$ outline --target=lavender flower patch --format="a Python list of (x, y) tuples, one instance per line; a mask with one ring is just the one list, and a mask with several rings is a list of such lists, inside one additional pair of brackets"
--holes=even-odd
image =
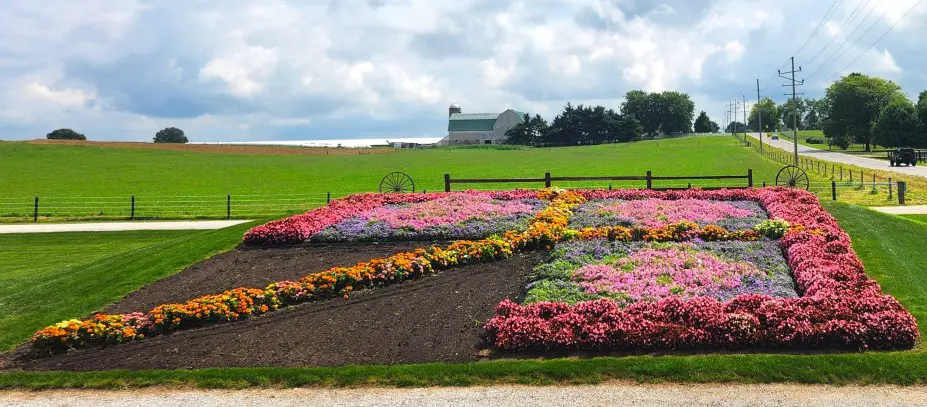
[(548, 203), (537, 199), (528, 199), (509, 201), (497, 200), (481, 197), (454, 197), (452, 198), (412, 204), (388, 205), (350, 218), (322, 230), (310, 239), (317, 241), (331, 242), (348, 241), (386, 241), (480, 239), (510, 230), (524, 230), (536, 213)]
[(559, 301), (573, 303), (600, 298), (610, 298), (624, 305), (639, 301), (652, 301), (671, 296), (686, 298), (705, 296), (726, 300), (745, 294), (762, 294), (784, 298), (797, 297), (790, 271), (776, 242), (767, 240), (752, 242), (709, 242), (669, 243), (615, 242), (602, 240), (563, 242), (552, 251), (548, 261), (536, 267), (531, 276), (523, 302)]
[(575, 209), (569, 223), (572, 228), (615, 226), (636, 226), (659, 227), (685, 220), (697, 223), (701, 226), (714, 225), (730, 230), (747, 230), (770, 217), (758, 203), (751, 201), (720, 201), (691, 199), (677, 200), (662, 200), (658, 199), (640, 200), (625, 200), (607, 199), (588, 201)]

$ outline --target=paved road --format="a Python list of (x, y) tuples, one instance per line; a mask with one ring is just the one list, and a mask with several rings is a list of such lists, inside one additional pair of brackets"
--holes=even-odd
[[(927, 165), (922, 165), (914, 167), (905, 166), (897, 167), (891, 167), (887, 161), (869, 158), (809, 147), (798, 144), (798, 151), (799, 155), (812, 157), (828, 161), (853, 165), (860, 167), (871, 169), (891, 171), (908, 175), (927, 177)], [(784, 150), (788, 152), (793, 152), (793, 143), (790, 139), (771, 140), (768, 136), (763, 138), (763, 142)], [(759, 133), (749, 133), (752, 138), (759, 139)]]
[(236, 405), (281, 407), (301, 405), (324, 406), (442, 406), (462, 405), (473, 406), (662, 406), (838, 406), (842, 407), (869, 406), (927, 406), (927, 387), (905, 387), (883, 386), (855, 387), (811, 386), (779, 384), (771, 385), (705, 384), (680, 385), (676, 384), (647, 385), (616, 383), (596, 386), (551, 387), (498, 386), (492, 387), (397, 389), (267, 389), (232, 391), (228, 390), (175, 390), (155, 389), (112, 391), (84, 391), (0, 392), (0, 405), (33, 406), (187, 406), (194, 405), (198, 407)]
[(114, 231), (159, 230), (204, 230), (219, 229), (248, 222), (250, 220), (229, 220), (225, 221), (171, 221), (149, 222), (112, 222), (90, 223), (64, 223), (0, 225), (0, 234), (17, 233), (77, 232)]

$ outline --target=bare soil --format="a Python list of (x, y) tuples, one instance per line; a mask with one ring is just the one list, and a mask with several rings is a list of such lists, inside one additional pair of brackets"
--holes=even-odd
[[(544, 258), (542, 253), (528, 253), (498, 262), (470, 265), (395, 285), (357, 293), (348, 299), (334, 299), (291, 307), (248, 320), (211, 326), (99, 349), (86, 349), (56, 356), (33, 359), (21, 347), (6, 363), (8, 368), (31, 370), (181, 369), (186, 368), (274, 366), (327, 366), (353, 364), (384, 364), (475, 361), (482, 358), (487, 348), (482, 325), (492, 314), (494, 307), (505, 298), (516, 299), (523, 292), (530, 269)], [(241, 249), (215, 257), (141, 289), (108, 308), (108, 313), (145, 310), (162, 303), (179, 301), (240, 286), (261, 287), (272, 281), (296, 278), (337, 265), (346, 265), (420, 246), (422, 242), (384, 244), (322, 245), (269, 249)]]
[(136, 142), (116, 142), (36, 139), (27, 142), (31, 144), (40, 144), (86, 146), (130, 148), (165, 150), (188, 152), (224, 154), (259, 155), (355, 155), (382, 154), (394, 152), (393, 148), (338, 148), (316, 147), (284, 146), (238, 145), (194, 144), (179, 144)]

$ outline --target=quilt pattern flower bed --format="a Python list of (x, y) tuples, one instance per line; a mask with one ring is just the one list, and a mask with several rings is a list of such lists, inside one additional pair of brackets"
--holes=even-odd
[[(550, 250), (549, 260), (537, 268), (522, 303), (504, 300), (484, 326), (490, 346), (504, 350), (647, 350), (775, 348), (806, 349), (907, 349), (920, 339), (915, 319), (893, 297), (884, 295), (876, 282), (868, 278), (850, 245), (850, 239), (810, 193), (782, 188), (757, 189), (705, 191), (600, 190), (570, 191), (555, 189), (532, 191), (472, 192), (444, 194), (361, 194), (334, 201), (331, 205), (254, 228), (243, 236), (245, 245), (295, 244), (316, 239), (331, 239), (404, 238), (440, 227), (441, 232), (471, 230), (472, 240), (458, 240), (446, 246), (434, 246), (310, 274), (297, 281), (279, 281), (262, 288), (239, 288), (177, 304), (165, 304), (143, 313), (101, 315), (65, 321), (37, 331), (31, 342), (39, 352), (53, 353), (88, 346), (109, 345), (215, 323), (244, 319), (300, 303), (344, 297), (359, 289), (373, 289), (476, 262), (497, 261), (528, 250)], [(349, 233), (358, 218), (377, 226), (382, 234)], [(629, 220), (620, 222), (592, 220), (594, 213)], [(509, 229), (469, 226), (476, 222), (505, 224)], [(654, 217), (644, 212), (647, 207), (659, 208)]]

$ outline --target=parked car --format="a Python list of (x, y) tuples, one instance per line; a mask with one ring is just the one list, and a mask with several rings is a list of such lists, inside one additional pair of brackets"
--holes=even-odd
[(773, 140), (779, 140), (779, 139), (778, 135), (772, 135), (771, 138)]
[(888, 153), (891, 166), (901, 166), (901, 164), (904, 164), (912, 166), (916, 166), (917, 162), (917, 156), (913, 148), (897, 148), (892, 151)]

